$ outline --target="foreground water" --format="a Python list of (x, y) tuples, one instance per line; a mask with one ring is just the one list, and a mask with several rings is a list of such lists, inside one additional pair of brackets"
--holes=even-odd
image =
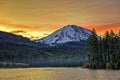
[(120, 70), (93, 70), (78, 68), (19, 68), (17, 69), (0, 69), (0, 80), (120, 80)]

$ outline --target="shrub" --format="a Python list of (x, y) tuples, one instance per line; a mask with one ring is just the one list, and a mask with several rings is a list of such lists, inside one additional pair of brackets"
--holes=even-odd
[(111, 69), (112, 67), (112, 66), (109, 61), (108, 63), (107, 61), (106, 65), (106, 69)]
[(25, 68), (29, 67), (29, 64), (21, 63), (12, 63), (4, 62), (0, 62), (0, 67), (3, 68)]

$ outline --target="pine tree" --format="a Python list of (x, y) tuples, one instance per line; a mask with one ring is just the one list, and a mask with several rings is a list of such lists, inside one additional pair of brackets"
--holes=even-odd
[(119, 47), (118, 46), (120, 52), (120, 31), (119, 29), (118, 37), (118, 41)]
[(115, 40), (115, 44), (116, 42), (115, 47), (116, 48), (113, 54), (114, 57), (113, 62), (114, 60), (114, 68), (116, 69), (120, 69), (120, 29), (119, 32)]
[(110, 44), (110, 40), (109, 42), (110, 38), (110, 34), (109, 31), (106, 31), (102, 40), (103, 50), (104, 48), (103, 53), (104, 64), (106, 64), (109, 60), (109, 56)]
[(109, 34), (108, 30), (105, 34), (104, 38), (103, 39), (103, 43), (101, 43), (105, 46), (103, 46), (104, 50), (104, 55), (105, 53), (104, 57), (106, 58), (105, 61), (106, 66), (108, 69), (108, 65), (109, 63), (109, 68), (118, 68), (119, 62), (118, 63), (119, 58), (118, 60), (119, 53), (119, 49), (118, 51), (119, 47), (119, 38), (117, 34), (116, 34), (111, 30)]
[(92, 68), (97, 68), (99, 63), (98, 60), (99, 62), (99, 48), (98, 43), (99, 45), (98, 40), (98, 39), (95, 29), (93, 29), (92, 34), (93, 35), (89, 36), (88, 43), (88, 48), (89, 52), (88, 57), (89, 57), (88, 59), (89, 63), (88, 61), (89, 64), (89, 67)]

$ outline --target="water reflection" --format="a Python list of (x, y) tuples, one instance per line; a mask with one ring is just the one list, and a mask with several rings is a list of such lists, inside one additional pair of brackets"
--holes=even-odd
[(78, 68), (24, 68), (18, 69), (18, 68), (16, 69), (0, 69), (0, 80), (119, 80), (120, 78), (119, 73), (120, 75), (120, 70), (108, 70), (110, 71), (102, 70), (93, 70)]

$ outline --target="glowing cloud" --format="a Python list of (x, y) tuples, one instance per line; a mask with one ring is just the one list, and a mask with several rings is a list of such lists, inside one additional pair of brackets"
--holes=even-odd
[[(9, 31), (9, 32), (12, 31), (20, 30), (25, 31), (32, 36), (36, 36), (43, 37), (48, 35), (44, 35), (45, 33), (49, 34), (58, 29), (64, 26), (69, 24), (73, 24), (85, 27), (89, 29), (95, 28), (98, 32), (100, 35), (107, 30), (113, 29), (116, 33), (120, 26), (118, 25), (120, 24), (114, 25), (112, 25), (120, 22), (120, 0), (28, 0), (0, 0), (0, 11), (1, 9), (0, 16), (0, 30)], [(21, 32), (22, 35), (29, 36), (24, 33)], [(20, 32), (19, 33), (20, 35)]]

